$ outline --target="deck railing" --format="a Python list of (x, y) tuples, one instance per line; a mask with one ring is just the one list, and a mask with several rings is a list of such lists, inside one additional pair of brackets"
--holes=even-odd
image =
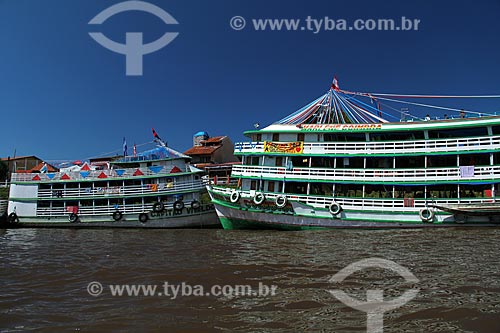
[(318, 168), (295, 168), (288, 170), (284, 167), (241, 165), (233, 166), (232, 173), (232, 177), (242, 177), (265, 178), (292, 180), (308, 180), (313, 179), (316, 181), (351, 181), (374, 182), (380, 183), (389, 182), (424, 182), (447, 181), (474, 180), (483, 180), (500, 179), (500, 166), (476, 166), (471, 169), (470, 167), (466, 170), (459, 167), (416, 169), (362, 169)]
[[(159, 176), (164, 177), (175, 176), (175, 173), (170, 173), (174, 165), (167, 166), (164, 166), (160, 168), (150, 167), (119, 169), (113, 169), (82, 171), (63, 172), (51, 173), (13, 173), (11, 177), (11, 182), (50, 182), (64, 180), (76, 180), (80, 181), (87, 180), (92, 180), (96, 181), (100, 180), (104, 181), (108, 178), (128, 178), (138, 176)], [(190, 172), (189, 166), (187, 164), (180, 172)]]
[[(461, 138), (432, 140), (394, 141), (353, 142), (304, 142), (303, 151), (304, 155), (312, 154), (353, 155), (359, 154), (372, 155), (417, 154), (452, 152), (475, 151), (500, 149), (500, 136), (487, 136), (485, 137)], [(235, 144), (234, 154), (260, 154), (264, 152), (264, 142), (240, 142)]]
[[(495, 200), (492, 198), (466, 198), (462, 199), (454, 198), (447, 199), (415, 198), (411, 200), (401, 198), (397, 199), (391, 198), (358, 198), (334, 197), (307, 195), (292, 194), (285, 194), (288, 200), (298, 201), (298, 202), (312, 206), (326, 208), (334, 201), (340, 204), (345, 209), (368, 209), (386, 211), (389, 209), (396, 211), (404, 211), (410, 209), (417, 209), (426, 207), (434, 204), (447, 205), (452, 204), (485, 203), (490, 203)], [(211, 190), (215, 193), (229, 195), (233, 189), (222, 187), (218, 187), (214, 186)], [(240, 191), (241, 197), (250, 200), (254, 197), (256, 191)], [(267, 200), (273, 201), (283, 193), (267, 193), (266, 191), (265, 196)]]
[(38, 194), (38, 199), (51, 198), (77, 198), (91, 199), (95, 197), (124, 196), (140, 196), (149, 194), (166, 195), (177, 192), (197, 191), (203, 188), (204, 184), (201, 179), (193, 181), (176, 183), (147, 184), (143, 185), (104, 187), (73, 188), (61, 189), (39, 189)]

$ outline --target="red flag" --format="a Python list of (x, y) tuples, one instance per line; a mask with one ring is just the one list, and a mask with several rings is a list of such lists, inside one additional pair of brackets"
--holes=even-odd
[(333, 79), (331, 88), (338, 91), (340, 89), (338, 83), (338, 81), (336, 75), (335, 75)]
[(153, 131), (154, 138), (159, 139), (159, 137), (154, 128), (152, 128), (152, 133)]
[(133, 151), (133, 156), (136, 157), (137, 155), (136, 145), (134, 142)]

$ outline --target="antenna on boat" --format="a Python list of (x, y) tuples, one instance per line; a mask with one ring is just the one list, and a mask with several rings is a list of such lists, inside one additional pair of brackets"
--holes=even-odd
[(157, 133), (154, 128), (152, 128), (152, 132), (154, 137), (154, 142), (155, 142), (161, 146), (166, 148), (167, 147), (167, 143), (162, 140)]

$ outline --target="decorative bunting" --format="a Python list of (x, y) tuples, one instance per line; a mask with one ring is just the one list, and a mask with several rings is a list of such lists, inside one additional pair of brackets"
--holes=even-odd
[(70, 180), (71, 179), (66, 173), (62, 175), (60, 179), (63, 180)]
[(117, 169), (119, 170), (115, 170), (116, 174), (121, 177), (125, 172), (127, 170), (121, 169)]
[(101, 172), (98, 176), (98, 178), (103, 179), (109, 177), (103, 172)]
[(35, 181), (39, 181), (42, 179), (38, 176), (40, 175), (36, 175), (31, 179)]
[(154, 173), (156, 173), (160, 172), (163, 168), (163, 166), (150, 166), (149, 169), (150, 170)]
[(174, 166), (170, 171), (170, 173), (178, 173), (182, 172), (182, 170), (176, 166)]
[(91, 170), (88, 164), (86, 163), (85, 163), (80, 170), (83, 171), (89, 171)]
[(55, 176), (55, 173), (48, 173), (46, 174), (47, 176), (51, 181)]
[(136, 169), (136, 170), (133, 174), (133, 176), (139, 176), (144, 175), (142, 171), (140, 169)]
[(89, 176), (90, 172), (88, 171), (80, 171), (80, 175), (83, 177), (81, 178), (85, 178)]

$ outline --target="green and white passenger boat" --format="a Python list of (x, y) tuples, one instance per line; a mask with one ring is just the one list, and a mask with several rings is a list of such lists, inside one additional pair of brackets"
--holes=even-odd
[(235, 154), (242, 157), (242, 165), (234, 165), (231, 178), (238, 179), (238, 187), (209, 185), (208, 189), (223, 227), (227, 229), (258, 228), (270, 228), (292, 230), (315, 228), (382, 228), (405, 227), (484, 226), (500, 226), (500, 202), (497, 198), (500, 180), (500, 116), (438, 106), (439, 111), (457, 114), (454, 119), (443, 115), (438, 119), (409, 117), (408, 110), (404, 110), (391, 122), (391, 113), (384, 111), (392, 104), (387, 104), (382, 112), (381, 103), (406, 103), (413, 107), (434, 107), (428, 104), (404, 101), (416, 98), (438, 98), (442, 100), (461, 97), (500, 97), (496, 96), (429, 96), (357, 93), (341, 90), (335, 80), (327, 93), (287, 117), (267, 127), (244, 132), (252, 141), (235, 144)]
[[(112, 161), (108, 165), (97, 167), (86, 163), (81, 166), (57, 172), (35, 173), (13, 173), (11, 177), (10, 193), (7, 219), (9, 224), (19, 226), (92, 227), (180, 228), (187, 227), (216, 227), (221, 225), (206, 192), (205, 184), (202, 179), (202, 171), (189, 164), (191, 158), (168, 147), (153, 130), (157, 147), (132, 156)], [(206, 200), (202, 200), (205, 193)]]

